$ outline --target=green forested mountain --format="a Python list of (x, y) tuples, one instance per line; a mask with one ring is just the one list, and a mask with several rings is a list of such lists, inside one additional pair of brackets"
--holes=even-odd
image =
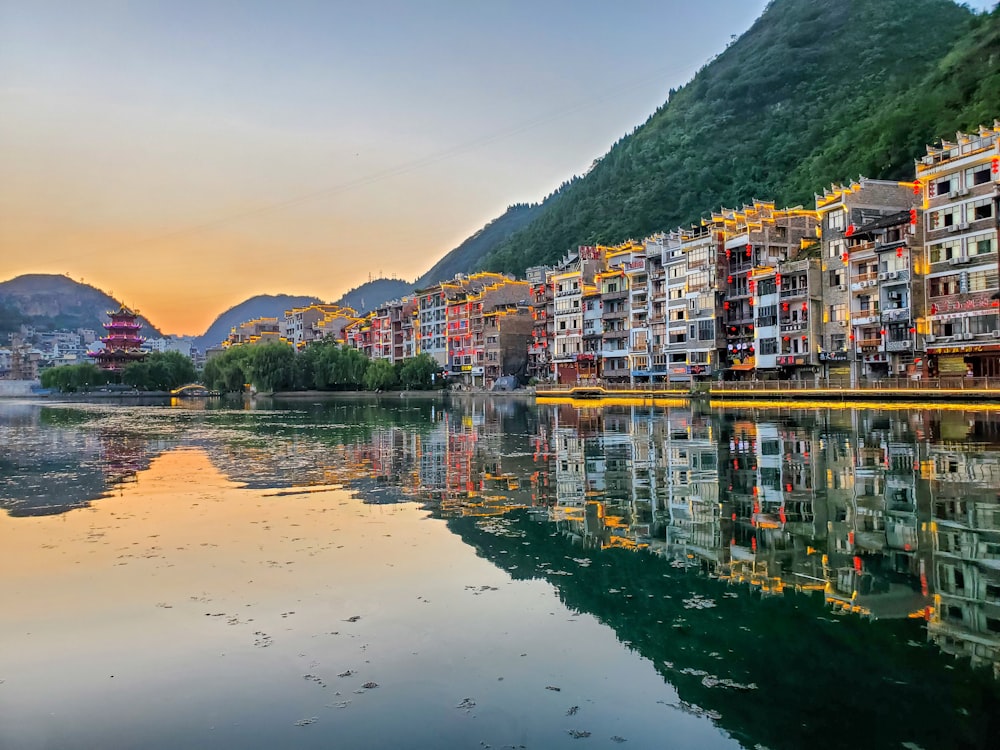
[(739, 206), (755, 198), (772, 199), (783, 205), (812, 205), (813, 195), (833, 183), (863, 175), (880, 179), (912, 176), (913, 159), (924, 154), (924, 145), (1000, 117), (1000, 10), (980, 16), (948, 0), (773, 0), (751, 28), (706, 66), (635, 131), (618, 141), (587, 175), (566, 185), (543, 203), (532, 223), (493, 249), (477, 265), (482, 268), (519, 273), (527, 266), (553, 261), (578, 244), (615, 243), (688, 223), (722, 206)]
[(415, 282), (415, 288), (421, 288), (442, 280), (453, 278), (458, 273), (466, 273), (475, 268), (484, 256), (488, 252), (515, 233), (529, 224), (539, 213), (542, 204), (517, 204), (508, 207), (505, 213), (490, 222), (451, 251)]

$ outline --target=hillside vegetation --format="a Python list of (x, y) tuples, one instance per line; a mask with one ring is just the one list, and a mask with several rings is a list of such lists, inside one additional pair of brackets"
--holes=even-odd
[[(121, 303), (102, 291), (90, 285), (75, 281), (65, 275), (41, 274), (27, 274), (0, 283), (0, 346), (7, 343), (8, 334), (19, 332), (22, 326), (35, 327), (41, 330), (54, 330), (59, 329), (74, 330), (82, 328), (103, 332), (102, 325), (108, 321), (107, 311), (119, 309)], [(158, 337), (162, 335), (147, 319), (139, 318), (144, 327), (142, 334), (147, 337)]]
[(706, 66), (635, 131), (617, 142), (586, 176), (573, 181), (545, 201), (533, 222), (488, 253), (478, 264), (483, 269), (521, 273), (527, 266), (554, 261), (577, 244), (614, 243), (689, 223), (722, 206), (738, 206), (760, 197), (786, 205), (812, 205), (814, 194), (833, 183), (858, 177), (895, 178), (911, 176), (913, 159), (923, 154), (925, 144), (1000, 116), (1000, 12), (979, 16), (948, 0), (773, 0), (751, 28)]

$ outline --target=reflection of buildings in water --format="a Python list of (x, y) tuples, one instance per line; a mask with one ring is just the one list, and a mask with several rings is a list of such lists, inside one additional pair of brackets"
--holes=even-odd
[(947, 653), (969, 657), (977, 664), (990, 664), (1000, 677), (1000, 504), (996, 495), (1000, 484), (1000, 455), (995, 444), (956, 441), (930, 444), (925, 468), (929, 479), (933, 517), (930, 527), (934, 541), (933, 576), (935, 592), (934, 614), (929, 625), (929, 636)]
[[(125, 433), (101, 431), (98, 437), (100, 445), (100, 466), (108, 488), (113, 489), (137, 481), (137, 473), (149, 467), (150, 461), (150, 447), (148, 438)], [(166, 446), (160, 446), (158, 452), (163, 450)]]

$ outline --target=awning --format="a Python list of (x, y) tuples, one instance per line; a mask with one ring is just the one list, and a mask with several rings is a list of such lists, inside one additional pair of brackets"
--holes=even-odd
[(751, 364), (735, 364), (726, 369), (737, 371), (746, 371), (755, 369), (755, 365)]

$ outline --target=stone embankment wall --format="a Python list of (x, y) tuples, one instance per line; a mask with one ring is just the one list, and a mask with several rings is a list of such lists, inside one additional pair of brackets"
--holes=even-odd
[(28, 396), (32, 395), (32, 387), (39, 388), (41, 383), (37, 380), (0, 380), (0, 398), (7, 397), (15, 397)]

